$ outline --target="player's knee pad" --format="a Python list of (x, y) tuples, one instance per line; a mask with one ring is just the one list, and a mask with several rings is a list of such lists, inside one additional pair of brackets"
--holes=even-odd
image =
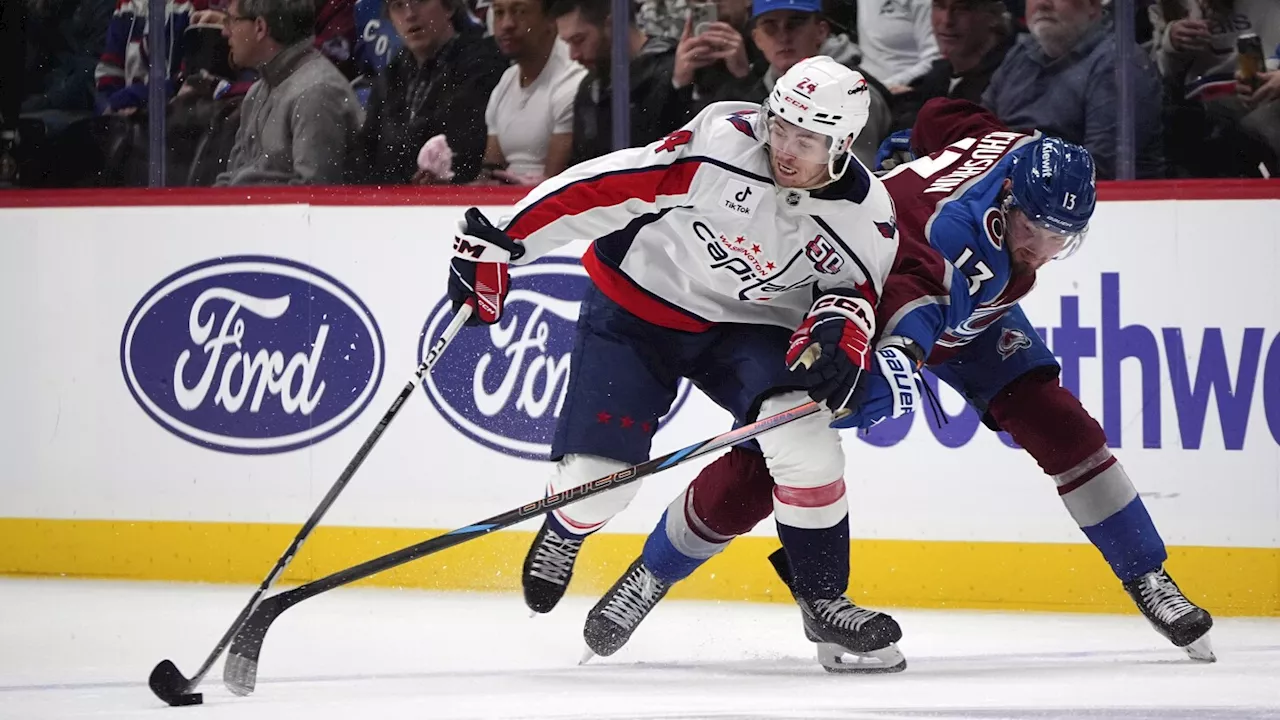
[[(638, 491), (641, 483), (637, 481), (580, 501), (553, 511), (556, 518), (566, 529), (578, 534), (587, 534), (599, 529), (607, 521), (627, 507)], [(629, 467), (627, 463), (597, 456), (578, 454), (567, 454), (557, 463), (547, 488), (547, 494), (560, 493)]]
[[(681, 500), (681, 511), (688, 514), (695, 530), (708, 533), (708, 540), (725, 538), (745, 534), (774, 511), (772, 497), (774, 481), (763, 456), (755, 451), (735, 447), (702, 470), (690, 485)], [(668, 512), (675, 512), (677, 508), (674, 502)]]
[[(775, 482), (773, 504), (777, 522), (800, 528), (824, 528), (834, 526), (846, 516), (848, 511), (843, 478), (845, 461), (838, 431), (829, 427), (830, 415), (824, 411), (791, 422), (760, 436), (758, 440), (769, 470)], [(760, 416), (768, 416), (794, 407), (808, 400), (806, 393), (794, 391), (767, 398), (761, 405)]]
[[(831, 414), (823, 411), (787, 423), (759, 436), (758, 441), (769, 470), (776, 484), (799, 488), (824, 486), (843, 476), (845, 461), (838, 431), (830, 427)], [(766, 417), (795, 407), (808, 401), (808, 395), (801, 391), (791, 391), (767, 398), (761, 404), (759, 416)]]

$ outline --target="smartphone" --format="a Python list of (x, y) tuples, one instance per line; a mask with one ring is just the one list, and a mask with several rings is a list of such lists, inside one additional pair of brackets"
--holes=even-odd
[(1251, 85), (1256, 89), (1260, 83), (1259, 74), (1266, 69), (1261, 42), (1259, 36), (1253, 33), (1241, 34), (1237, 39), (1237, 56), (1238, 72), (1243, 81)]
[(717, 3), (711, 2), (697, 2), (689, 4), (692, 21), (693, 35), (700, 35), (708, 29), (711, 24), (719, 20)]

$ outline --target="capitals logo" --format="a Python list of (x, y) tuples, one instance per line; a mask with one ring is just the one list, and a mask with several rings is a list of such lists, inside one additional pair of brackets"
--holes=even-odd
[(736, 129), (754, 140), (758, 139), (755, 133), (751, 116), (755, 115), (757, 111), (751, 110), (745, 110), (730, 114), (727, 119)]
[(1002, 360), (1007, 360), (1016, 352), (1021, 349), (1029, 349), (1032, 345), (1030, 338), (1021, 330), (1013, 328), (1005, 328), (997, 344), (997, 348)]

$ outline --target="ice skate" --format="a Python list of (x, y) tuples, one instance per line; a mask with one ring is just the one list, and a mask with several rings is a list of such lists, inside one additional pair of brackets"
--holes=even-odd
[[(860, 607), (843, 596), (829, 599), (808, 600), (795, 596), (793, 591), (793, 597), (801, 610), (806, 637), (817, 645), (817, 656), (824, 669), (833, 673), (881, 673), (900, 672), (906, 668), (906, 659), (895, 644), (902, 636), (899, 624), (888, 614)], [(768, 557), (789, 589), (791, 585), (790, 568), (784, 550), (780, 548)]]
[(534, 540), (525, 558), (522, 573), (522, 586), (527, 606), (536, 613), (546, 613), (551, 611), (564, 595), (572, 575), (574, 564), (583, 542), (582, 538), (564, 537), (557, 533), (547, 520), (543, 525)]
[(1208, 634), (1213, 624), (1212, 615), (1187, 599), (1173, 580), (1162, 567), (1123, 585), (1127, 592), (1152, 626), (1176, 646), (1182, 648), (1192, 660), (1204, 662), (1216, 662)]
[(588, 614), (584, 627), (584, 638), (590, 651), (596, 655), (608, 656), (618, 651), (629, 639), (637, 627), (668, 591), (669, 586), (654, 576), (643, 563), (642, 558), (637, 558), (619, 580), (613, 585)]

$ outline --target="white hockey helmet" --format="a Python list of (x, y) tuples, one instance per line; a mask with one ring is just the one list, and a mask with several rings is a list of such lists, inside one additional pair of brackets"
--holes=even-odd
[(870, 111), (870, 89), (863, 75), (826, 56), (814, 56), (799, 62), (778, 79), (764, 103), (760, 116), (763, 123), (761, 136), (768, 142), (773, 135), (773, 121), (778, 118), (804, 130), (824, 136), (828, 139), (825, 149), (828, 171), (833, 181), (839, 179), (847, 168), (850, 158), (849, 149), (866, 124)]

